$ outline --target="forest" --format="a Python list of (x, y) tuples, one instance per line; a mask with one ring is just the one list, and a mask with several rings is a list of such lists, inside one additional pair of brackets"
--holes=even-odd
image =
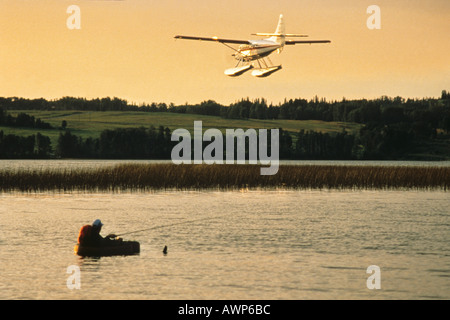
[[(102, 131), (100, 137), (83, 138), (71, 132), (64, 121), (56, 128), (40, 119), (26, 114), (25, 110), (75, 110), (100, 112), (105, 111), (160, 112), (206, 115), (227, 119), (306, 120), (334, 121), (363, 124), (357, 133), (345, 131), (333, 133), (300, 130), (295, 133), (280, 130), (280, 159), (375, 160), (439, 160), (450, 159), (450, 92), (443, 90), (439, 98), (406, 99), (399, 97), (382, 97), (370, 100), (365, 99), (353, 100), (327, 101), (323, 98), (286, 100), (278, 105), (269, 104), (263, 99), (243, 99), (227, 106), (208, 100), (195, 105), (179, 105), (160, 103), (136, 105), (119, 98), (90, 99), (69, 97), (53, 100), (16, 98), (18, 97), (0, 98), (0, 127), (23, 127), (36, 129), (36, 134), (28, 136), (6, 134), (0, 129), (0, 158), (7, 159), (32, 158), (87, 158), (110, 159), (170, 159), (171, 150), (174, 144), (171, 140), (171, 130), (165, 126), (156, 127), (113, 128)], [(60, 130), (57, 144), (53, 146), (45, 135), (40, 133), (39, 129), (52, 130)], [(16, 116), (12, 116), (8, 111), (22, 111)]]
[[(185, 104), (177, 106), (173, 104), (157, 103), (136, 105), (115, 97), (89, 100), (85, 98), (65, 97), (56, 100), (36, 99), (29, 99), (13, 97), (5, 98), (0, 96), (0, 107), (3, 113), (8, 110), (68, 110), (91, 111), (127, 111), (150, 112), (168, 112), (209, 115), (232, 119), (262, 119), (315, 120), (353, 122), (366, 124), (374, 122), (382, 124), (425, 122), (432, 128), (439, 128), (450, 131), (450, 92), (442, 90), (440, 98), (407, 99), (400, 97), (393, 98), (385, 96), (370, 100), (365, 99), (351, 100), (343, 98), (339, 101), (328, 101), (324, 98), (315, 97), (311, 100), (301, 99), (291, 99), (277, 105), (269, 104), (264, 98), (252, 100), (246, 98), (226, 106), (220, 104), (212, 100), (208, 100), (194, 105)], [(0, 112), (0, 121), (6, 116)]]

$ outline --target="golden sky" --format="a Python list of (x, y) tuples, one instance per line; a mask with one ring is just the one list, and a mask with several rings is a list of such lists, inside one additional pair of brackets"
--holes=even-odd
[[(325, 0), (130, 0), (117, 1), (95, 0), (0, 0), (0, 96), (7, 97), (13, 96), (54, 99), (66, 96), (93, 98), (110, 96), (122, 98), (135, 103), (165, 102), (179, 104), (200, 102), (209, 99), (225, 104), (244, 98), (264, 98), (276, 104), (286, 99), (324, 97), (328, 100), (346, 98), (375, 98), (383, 95), (409, 97), (438, 97), (443, 89), (450, 90), (450, 0), (341, 0), (337, 1)], [(282, 64), (283, 69), (267, 78), (254, 78), (248, 73), (236, 78), (229, 78), (222, 73), (236, 64), (231, 50), (218, 43), (178, 40), (172, 39), (176, 34), (244, 39), (256, 39), (249, 34), (257, 32), (275, 32), (279, 14), (284, 14), (287, 33), (306, 33), (313, 39), (330, 39), (332, 44), (287, 46), (280, 55), (274, 54), (270, 59), (276, 64)], [(381, 30), (369, 30), (365, 24), (368, 18), (367, 7), (374, 4), (381, 8)], [(71, 15), (65, 12), (70, 5), (78, 5), (81, 11), (81, 30), (69, 30), (65, 22)]]

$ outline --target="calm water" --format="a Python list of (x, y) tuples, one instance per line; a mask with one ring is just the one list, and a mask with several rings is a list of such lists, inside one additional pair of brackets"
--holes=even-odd
[[(0, 299), (428, 299), (450, 299), (450, 204), (448, 192), (395, 191), (253, 191), (232, 191), (125, 193), (120, 194), (98, 193), (84, 193), (0, 194)], [(127, 232), (156, 227), (152, 230), (128, 235), (123, 238), (141, 242), (141, 255), (125, 257), (79, 258), (73, 252), (79, 228), (99, 217), (105, 224), (102, 234)], [(369, 275), (365, 270), (371, 265), (378, 265), (381, 271), (381, 290), (369, 290), (365, 284)], [(81, 268), (81, 288), (72, 290), (67, 287), (67, 268), (74, 265)], [(161, 250), (168, 245), (168, 254), (164, 255)]]

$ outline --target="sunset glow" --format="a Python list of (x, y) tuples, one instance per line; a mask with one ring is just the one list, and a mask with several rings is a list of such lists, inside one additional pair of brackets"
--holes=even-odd
[[(447, 34), (450, 29), (450, 4), (447, 0), (419, 1), (375, 1), (381, 10), (381, 30), (369, 30), (366, 24), (369, 14), (365, 11), (373, 2), (349, 0), (335, 2), (325, 1), (209, 1), (201, 0), (179, 1), (150, 1), (138, 0), (112, 1), (0, 0), (0, 96), (55, 99), (65, 96), (93, 98), (106, 96), (123, 98), (132, 103), (162, 102), (179, 104), (194, 103), (209, 99), (225, 104), (244, 98), (266, 98), (269, 102), (278, 103), (287, 98), (311, 98), (316, 95), (327, 99), (356, 98), (374, 98), (384, 95), (416, 98), (440, 96), (441, 90), (450, 88), (450, 43)], [(273, 32), (280, 13), (284, 14), (287, 33), (308, 33), (310, 39), (331, 39), (331, 44), (289, 46), (280, 55), (276, 54), (271, 57), (274, 63), (283, 65), (282, 70), (266, 79), (256, 79), (247, 74), (237, 78), (227, 78), (222, 71), (235, 65), (231, 50), (220, 44), (190, 41), (178, 41), (173, 38), (176, 34), (225, 37), (240, 39), (256, 39), (250, 33)], [(70, 5), (78, 5), (81, 11), (81, 29), (70, 30), (65, 24), (70, 15), (66, 11)]]

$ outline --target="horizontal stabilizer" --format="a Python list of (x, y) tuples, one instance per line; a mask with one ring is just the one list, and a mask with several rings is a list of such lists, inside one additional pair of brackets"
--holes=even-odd
[(269, 37), (276, 36), (281, 36), (281, 34), (271, 33), (253, 33), (250, 35), (261, 36), (265, 36)]
[(308, 35), (302, 34), (285, 34), (286, 37), (309, 37)]
[(304, 44), (310, 44), (325, 43), (329, 43), (332, 41), (328, 40), (286, 40), (285, 43), (287, 45)]
[(293, 37), (308, 37), (308, 35), (300, 34), (288, 34), (270, 33), (254, 33), (251, 35), (261, 36), (265, 36), (270, 37), (275, 36), (280, 37), (278, 36)]

